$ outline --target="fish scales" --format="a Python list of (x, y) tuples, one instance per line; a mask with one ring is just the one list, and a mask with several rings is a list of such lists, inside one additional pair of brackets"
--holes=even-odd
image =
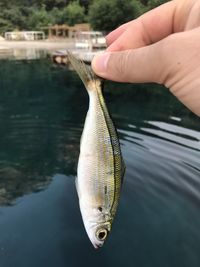
[(125, 167), (122, 157), (119, 141), (115, 128), (108, 111), (102, 93), (102, 82), (93, 72), (89, 66), (87, 66), (81, 61), (75, 58), (72, 54), (68, 52), (69, 59), (82, 80), (89, 94), (89, 108), (87, 114), (81, 139), (76, 185), (79, 198), (79, 204), (85, 228), (90, 239), (95, 248), (102, 246), (111, 228), (118, 204)]
[(123, 160), (121, 156), (121, 152), (120, 148), (119, 139), (118, 139), (114, 124), (113, 123), (111, 119), (105, 104), (105, 102), (102, 95), (101, 90), (102, 89), (98, 88), (99, 93), (99, 97), (102, 109), (104, 113), (105, 119), (106, 120), (110, 136), (112, 148), (113, 150), (114, 173), (115, 185), (114, 190), (115, 188), (114, 200), (112, 204), (111, 212), (113, 215), (114, 216), (117, 207), (120, 194), (121, 184), (122, 183), (121, 179), (123, 179), (124, 171), (124, 167), (125, 168)]
[[(82, 140), (86, 141), (81, 143), (81, 148), (79, 161), (83, 160), (84, 162), (86, 152), (90, 146), (94, 146), (89, 150), (93, 152), (90, 159), (93, 164), (89, 171), (92, 178), (91, 186), (95, 186), (93, 191), (92, 187), (90, 192), (88, 192), (90, 197), (102, 202), (96, 203), (100, 206), (111, 206), (114, 200), (114, 194), (113, 190), (114, 184), (114, 173), (113, 154), (109, 132), (106, 125), (105, 118), (98, 100), (98, 96), (96, 90), (90, 94), (95, 94), (90, 97), (90, 104), (87, 118), (86, 119)], [(107, 204), (104, 197), (105, 194), (104, 187), (107, 186), (109, 194)], [(110, 171), (111, 169), (111, 174), (109, 177), (106, 173)], [(92, 171), (95, 167), (97, 175)], [(91, 123), (92, 125), (93, 131), (91, 135)], [(94, 203), (94, 199), (89, 200)], [(104, 140), (108, 140), (106, 144)], [(98, 199), (95, 198), (98, 194)], [(91, 140), (87, 140), (88, 137)], [(81, 170), (81, 165), (80, 166), (80, 172)]]

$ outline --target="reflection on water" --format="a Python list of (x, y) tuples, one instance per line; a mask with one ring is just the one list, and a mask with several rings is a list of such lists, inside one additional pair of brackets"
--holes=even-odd
[(21, 63), (4, 61), (0, 68), (1, 76), (0, 85), (1, 89), (0, 110), (1, 110), (0, 119), (1, 130), (0, 135), (0, 204), (10, 203), (13, 199), (26, 193), (43, 189), (51, 180), (52, 174), (60, 171), (66, 174), (71, 173), (75, 174), (79, 143), (77, 142), (81, 133), (81, 126), (76, 126), (71, 119), (74, 113), (69, 111), (74, 107), (69, 104), (76, 90), (73, 89), (73, 81), (71, 86), (66, 89), (66, 85), (70, 79), (70, 74), (65, 74), (67, 70), (57, 70), (53, 66), (49, 66), (49, 61), (27, 62)]
[(14, 48), (0, 47), (0, 57), (1, 61), (3, 59), (20, 60), (33, 60), (37, 59), (44, 58), (48, 55), (48, 51), (47, 50), (43, 50), (35, 48), (27, 48), (27, 47), (23, 49), (21, 48)]
[(200, 243), (200, 217), (199, 213), (200, 201), (200, 128), (199, 119), (185, 108), (163, 88), (151, 85), (128, 86), (106, 82), (105, 87), (105, 96), (119, 132), (123, 155), (126, 163), (126, 173), (120, 205), (111, 235), (104, 248), (98, 251), (94, 251), (84, 231), (80, 215), (74, 181), (79, 150), (79, 143), (88, 103), (87, 94), (75, 73), (53, 65), (47, 60), (13, 62), (3, 61), (0, 65), (0, 86), (1, 90), (0, 107), (0, 216), (0, 265), (4, 267), (17, 266), (23, 267), (32, 266), (63, 266), (125, 266), (158, 267), (162, 266), (179, 267), (200, 267), (199, 247)]
[(12, 58), (15, 60), (30, 60), (44, 58), (47, 56), (48, 52), (48, 51), (36, 49), (35, 48), (21, 49), (17, 48), (19, 49), (12, 49), (12, 55), (11, 59)]

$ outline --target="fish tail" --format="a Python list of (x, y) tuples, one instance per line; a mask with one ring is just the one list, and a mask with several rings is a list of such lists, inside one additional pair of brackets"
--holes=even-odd
[(88, 92), (92, 90), (99, 89), (101, 86), (102, 81), (93, 71), (91, 67), (92, 66), (87, 65), (81, 60), (80, 60), (71, 53), (72, 52), (67, 51), (68, 58), (71, 64), (77, 73), (84, 84)]

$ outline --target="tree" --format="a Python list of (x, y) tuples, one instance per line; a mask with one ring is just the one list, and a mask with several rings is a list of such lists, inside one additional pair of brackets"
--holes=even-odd
[(6, 9), (1, 13), (2, 17), (8, 21), (12, 24), (13, 24), (15, 28), (19, 28), (20, 29), (24, 28), (26, 24), (25, 22), (25, 18), (23, 17), (21, 12), (19, 8), (17, 7), (12, 7), (14, 8)]
[(6, 33), (4, 32), (12, 30), (13, 25), (10, 23), (11, 22), (2, 18), (0, 18), (0, 33)]
[(148, 0), (148, 8), (151, 9), (155, 8), (156, 7), (169, 1), (170, 0)]
[(35, 8), (33, 13), (32, 14), (29, 18), (29, 19), (27, 23), (28, 27), (29, 28), (37, 30), (41, 30), (41, 28), (50, 24), (54, 24), (55, 22), (53, 17), (46, 11), (45, 6), (44, 6), (39, 10)]
[(46, 10), (48, 11), (53, 9), (54, 8), (64, 8), (69, 2), (69, 0), (42, 0), (44, 1), (40, 1), (46, 6)]
[(85, 15), (85, 11), (84, 7), (80, 6), (79, 2), (77, 1), (73, 1), (75, 2), (71, 2), (67, 7), (63, 9), (62, 22), (62, 23), (66, 23), (70, 25), (75, 25), (73, 24), (85, 22), (86, 18)]
[(141, 3), (146, 6), (148, 4), (148, 0), (140, 0)]
[(168, 1), (169, 0), (8, 0), (0, 0), (0, 33), (17, 29), (22, 30), (29, 30), (40, 29), (44, 26), (48, 26), (48, 24), (62, 24), (67, 23), (71, 25), (82, 22), (89, 21), (94, 29), (97, 29), (105, 31), (110, 31), (123, 23), (133, 19), (144, 12)]
[(56, 8), (58, 7), (54, 7), (49, 13), (51, 16), (54, 22), (54, 24), (62, 24), (63, 22), (62, 15), (63, 17), (63, 10), (61, 9)]
[(131, 0), (133, 1), (127, 0), (98, 0), (93, 2), (89, 9), (89, 16), (88, 20), (91, 24), (94, 29), (99, 30), (106, 31), (110, 31), (114, 29), (120, 25), (135, 18), (142, 13), (141, 6), (141, 4), (137, 1)]
[(89, 5), (90, 5), (92, 1), (90, 0), (79, 0), (80, 5), (84, 7), (85, 9), (85, 13), (87, 14), (88, 13)]

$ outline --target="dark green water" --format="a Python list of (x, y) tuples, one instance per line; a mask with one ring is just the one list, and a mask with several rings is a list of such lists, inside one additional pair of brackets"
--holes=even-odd
[(127, 169), (120, 204), (111, 235), (103, 248), (97, 251), (93, 249), (83, 227), (74, 181), (79, 150), (79, 143), (88, 103), (87, 94), (75, 73), (59, 66), (54, 66), (49, 60), (39, 60), (35, 61), (1, 61), (0, 68), (0, 222), (0, 267), (77, 267), (81, 266), (172, 267), (200, 267), (200, 261), (200, 145), (200, 121), (168, 93), (166, 89), (151, 85), (129, 86), (106, 83), (105, 94), (109, 108), (119, 131), (122, 149)]

